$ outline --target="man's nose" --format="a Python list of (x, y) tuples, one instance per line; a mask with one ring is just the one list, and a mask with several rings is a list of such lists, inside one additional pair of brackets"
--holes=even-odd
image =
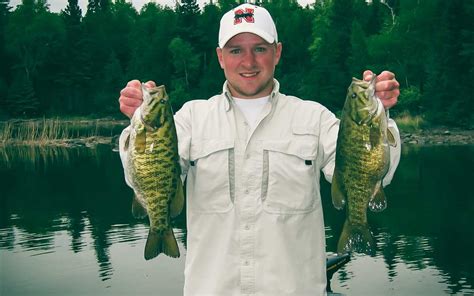
[(242, 65), (249, 68), (253, 67), (255, 64), (255, 53), (253, 51), (249, 51), (244, 54), (242, 62)]

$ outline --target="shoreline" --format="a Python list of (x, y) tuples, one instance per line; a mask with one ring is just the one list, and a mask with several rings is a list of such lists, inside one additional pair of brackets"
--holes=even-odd
[[(118, 140), (121, 130), (129, 124), (129, 120), (125, 119), (102, 118), (94, 119), (61, 119), (42, 119), (24, 120), (14, 119), (7, 121), (0, 122), (0, 148), (7, 146), (37, 146), (72, 147), (88, 147), (92, 148), (98, 145), (111, 145), (115, 151), (118, 146)], [(410, 132), (400, 130), (401, 143), (405, 145), (427, 146), (434, 145), (474, 145), (474, 129), (463, 129), (456, 127), (439, 126), (437, 127), (426, 128)], [(11, 136), (1, 137), (1, 129), (2, 125), (20, 125), (24, 123), (30, 124), (33, 123), (41, 125), (48, 120), (54, 120), (56, 124), (66, 125), (70, 128), (84, 128), (98, 131), (99, 127), (106, 131), (101, 133), (83, 135), (69, 136), (65, 138), (37, 139), (19, 139)]]
[(474, 145), (474, 130), (463, 129), (452, 127), (446, 127), (435, 127), (421, 130), (413, 132), (400, 132), (401, 140), (402, 144), (417, 145), (421, 146), (438, 145)]

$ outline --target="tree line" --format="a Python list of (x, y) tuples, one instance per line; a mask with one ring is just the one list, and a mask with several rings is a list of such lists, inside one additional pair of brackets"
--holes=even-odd
[[(166, 85), (175, 110), (189, 99), (207, 98), (221, 91), (224, 78), (215, 54), (220, 17), (228, 10), (244, 1), (228, 0), (212, 1), (200, 8), (195, 0), (180, 0), (174, 8), (164, 7), (152, 2), (145, 5), (138, 12), (127, 0), (88, 0), (87, 10), (83, 13), (76, 0), (68, 0), (67, 6), (59, 13), (50, 12), (47, 0), (23, 0), (14, 10), (6, 0), (0, 0), (0, 118), (46, 116), (68, 116), (83, 115), (102, 116), (119, 116), (117, 99), (121, 88), (131, 79), (150, 80)], [(294, 0), (261, 0), (260, 4), (268, 9), (274, 18), (283, 47), (283, 54), (275, 76), (281, 83), (281, 92), (320, 102), (336, 113), (341, 109), (351, 77), (360, 77), (364, 68), (378, 72), (388, 69), (396, 73), (401, 89), (399, 103), (391, 112), (423, 116), (433, 123), (473, 126), (473, 101), (471, 87), (474, 77), (473, 59), (474, 47), (473, 37), (474, 1), (456, 0), (371, 0), (316, 0), (313, 4), (302, 7)]]

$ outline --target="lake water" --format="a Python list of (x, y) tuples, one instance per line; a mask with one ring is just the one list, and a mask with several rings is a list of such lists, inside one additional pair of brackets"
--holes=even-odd
[[(93, 148), (50, 149), (28, 148), (21, 149), (0, 148), (0, 295), (182, 295), (185, 248), (185, 221), (181, 215), (174, 223), (183, 256), (179, 260), (162, 256), (150, 261), (143, 260), (143, 250), (148, 230), (146, 222), (131, 218), (130, 208), (132, 192), (124, 183), (122, 170), (118, 154), (108, 146)], [(444, 295), (449, 294), (474, 295), (474, 232), (473, 228), (474, 202), (472, 187), (474, 180), (474, 146), (455, 146), (415, 147), (405, 146), (399, 168), (391, 185), (385, 190), (390, 204), (384, 212), (369, 215), (369, 222), (377, 240), (376, 256), (357, 255), (333, 277), (332, 285), (333, 291), (347, 295)], [(326, 226), (327, 251), (335, 251), (345, 214), (332, 208), (329, 187), (324, 181), (322, 189)]]

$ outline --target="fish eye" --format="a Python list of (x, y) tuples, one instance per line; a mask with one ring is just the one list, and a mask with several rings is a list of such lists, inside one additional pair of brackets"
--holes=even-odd
[(166, 100), (165, 99), (161, 99), (160, 102), (161, 104), (165, 104), (166, 102)]
[(357, 96), (354, 92), (351, 96), (352, 98), (356, 98)]

